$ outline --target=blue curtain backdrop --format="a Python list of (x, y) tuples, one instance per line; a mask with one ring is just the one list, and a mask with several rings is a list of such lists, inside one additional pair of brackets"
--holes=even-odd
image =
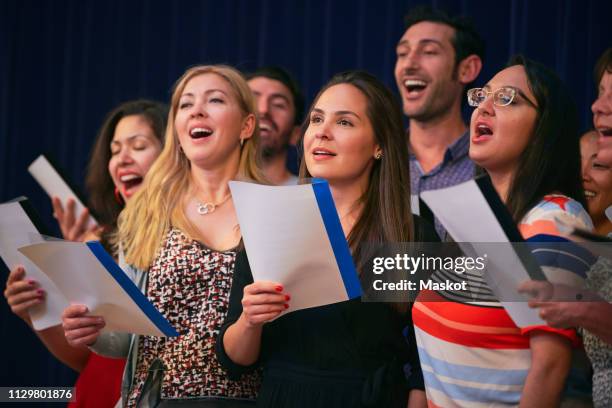
[[(229, 63), (243, 70), (271, 64), (284, 66), (294, 74), (303, 88), (308, 101), (335, 72), (355, 68), (366, 69), (386, 82), (394, 90), (395, 45), (403, 33), (403, 16), (409, 8), (424, 2), (389, 0), (298, 0), (152, 1), (140, 0), (1, 0), (0, 5), (0, 203), (23, 194), (30, 197), (46, 223), (58, 232), (51, 216), (51, 203), (26, 171), (28, 164), (43, 151), (53, 156), (77, 185), (82, 185), (89, 151), (98, 128), (106, 112), (122, 101), (142, 97), (167, 101), (173, 83), (187, 67), (201, 63)], [(612, 45), (612, 3), (605, 0), (585, 0), (531, 1), (523, 0), (463, 1), (432, 1), (426, 3), (473, 17), (487, 43), (487, 56), (478, 83), (486, 81), (515, 53), (523, 53), (550, 66), (570, 85), (579, 107), (583, 128), (591, 124), (590, 106), (595, 96), (592, 74), (594, 63), (604, 49)], [(48, 355), (32, 332), (10, 312), (5, 300), (0, 298), (0, 386), (27, 385), (71, 385), (75, 375)], [(0, 287), (4, 288), (7, 272), (3, 263), (0, 267)]]

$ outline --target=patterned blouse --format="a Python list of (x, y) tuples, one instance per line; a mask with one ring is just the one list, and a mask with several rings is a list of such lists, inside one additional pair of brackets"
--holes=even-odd
[[(584, 347), (592, 363), (593, 369), (593, 401), (596, 408), (612, 407), (612, 345), (606, 343), (596, 336), (592, 334), (587, 330), (583, 330), (583, 337)], [(588, 273), (587, 282), (587, 287), (591, 290), (597, 293), (608, 302), (612, 302), (612, 260), (600, 256), (597, 262)]]
[(197, 241), (190, 240), (179, 230), (175, 228), (169, 231), (167, 238), (148, 273), (147, 297), (178, 331), (180, 336), (173, 338), (140, 336), (137, 363), (127, 406), (136, 406), (148, 378), (153, 375), (149, 370), (160, 362), (164, 368), (161, 380), (161, 399), (202, 398), (208, 397), (240, 399), (255, 399), (260, 385), (258, 372), (244, 376), (238, 381), (230, 380), (218, 362), (215, 351), (215, 342), (228, 310), (230, 289), (232, 285), (236, 254), (234, 250), (219, 252), (208, 248)]

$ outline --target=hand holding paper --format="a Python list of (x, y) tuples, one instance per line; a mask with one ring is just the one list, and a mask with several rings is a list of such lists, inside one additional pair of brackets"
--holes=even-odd
[(258, 281), (244, 287), (244, 295), (242, 300), (243, 312), (247, 324), (252, 327), (261, 325), (278, 317), (284, 311), (289, 308), (290, 294), (283, 293), (284, 287), (276, 282)]
[(98, 240), (103, 229), (95, 224), (90, 225), (90, 216), (88, 208), (84, 208), (81, 213), (77, 217), (76, 208), (76, 201), (70, 198), (64, 205), (58, 197), (52, 197), (53, 215), (59, 224), (62, 235), (66, 240), (84, 242), (88, 240)]
[[(69, 199), (75, 202), (74, 214), (82, 214), (86, 207), (66, 181), (44, 155), (42, 155), (29, 165), (28, 170), (45, 191), (51, 198), (56, 197), (64, 203), (68, 203)], [(93, 217), (89, 216), (87, 227), (88, 229), (97, 225), (97, 221)]]
[(106, 324), (103, 317), (97, 316), (92, 316), (88, 315), (89, 309), (83, 305), (71, 305), (63, 312), (63, 328), (66, 339), (71, 346), (75, 347), (90, 346), (95, 342)]
[[(44, 301), (27, 308), (34, 329), (41, 330), (60, 324), (62, 311), (68, 306), (68, 301), (51, 280), (33, 263), (17, 250), (22, 246), (43, 241), (39, 231), (42, 226), (36, 226), (28, 214), (33, 212), (26, 198), (23, 197), (12, 202), (0, 204), (0, 255), (8, 267), (14, 271), (18, 265), (23, 265), (25, 272), (25, 277), (21, 278), (21, 286), (30, 279), (34, 281), (37, 288), (44, 291)], [(14, 289), (15, 284), (10, 287)], [(13, 294), (8, 292), (9, 296)]]
[(243, 182), (230, 182), (230, 187), (254, 280), (281, 283), (283, 291), (291, 295), (288, 311), (304, 309), (344, 301), (361, 295), (361, 288), (330, 192), (328, 184), (321, 180), (316, 180), (311, 184), (288, 186), (267, 186)]
[(179, 335), (167, 321), (152, 305), (128, 277), (105, 251), (99, 242), (82, 243), (63, 241), (41, 243), (23, 247), (18, 249), (48, 275), (71, 303), (85, 305), (92, 315), (102, 316), (106, 323), (105, 330), (157, 336), (174, 336)]

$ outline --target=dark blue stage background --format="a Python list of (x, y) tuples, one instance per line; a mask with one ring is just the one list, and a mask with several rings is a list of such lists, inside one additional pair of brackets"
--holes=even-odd
[[(30, 197), (46, 222), (55, 229), (49, 200), (26, 171), (27, 166), (39, 153), (50, 153), (77, 183), (82, 185), (89, 149), (106, 112), (122, 101), (142, 97), (167, 101), (172, 84), (187, 67), (201, 63), (228, 63), (246, 71), (265, 64), (281, 65), (293, 72), (303, 87), (308, 101), (331, 75), (339, 71), (354, 68), (366, 69), (381, 78), (394, 89), (395, 46), (403, 31), (403, 13), (419, 2), (390, 0), (296, 1), (268, 0), (182, 1), (110, 0), (1, 0), (0, 5), (0, 203), (23, 194)], [(554, 68), (572, 89), (579, 107), (583, 128), (591, 124), (590, 106), (596, 95), (591, 73), (597, 56), (612, 43), (612, 2), (605, 0), (530, 1), (526, 0), (478, 1), (431, 1), (429, 3), (474, 17), (487, 43), (487, 57), (478, 83), (482, 83), (501, 67), (512, 53), (521, 52)], [(33, 385), (71, 385), (75, 374), (51, 358), (28, 328), (10, 313), (5, 301), (0, 299), (0, 386)], [(6, 270), (3, 264), (0, 268), (0, 286), (4, 288)]]

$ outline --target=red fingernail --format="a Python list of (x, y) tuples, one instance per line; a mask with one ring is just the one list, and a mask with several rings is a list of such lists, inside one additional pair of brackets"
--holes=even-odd
[(288, 309), (289, 307), (289, 305), (288, 304), (284, 304), (285, 309)]
[(33, 285), (37, 282), (36, 281), (32, 279), (28, 279), (27, 281), (29, 285)]
[(290, 295), (286, 294), (288, 295), (285, 295), (285, 300), (288, 301), (291, 299)]
[(44, 295), (44, 290), (40, 289), (39, 289), (35, 292), (40, 296)]
[(275, 286), (275, 290), (279, 292), (282, 292), (283, 288), (284, 287), (280, 285), (276, 285), (278, 286)]

